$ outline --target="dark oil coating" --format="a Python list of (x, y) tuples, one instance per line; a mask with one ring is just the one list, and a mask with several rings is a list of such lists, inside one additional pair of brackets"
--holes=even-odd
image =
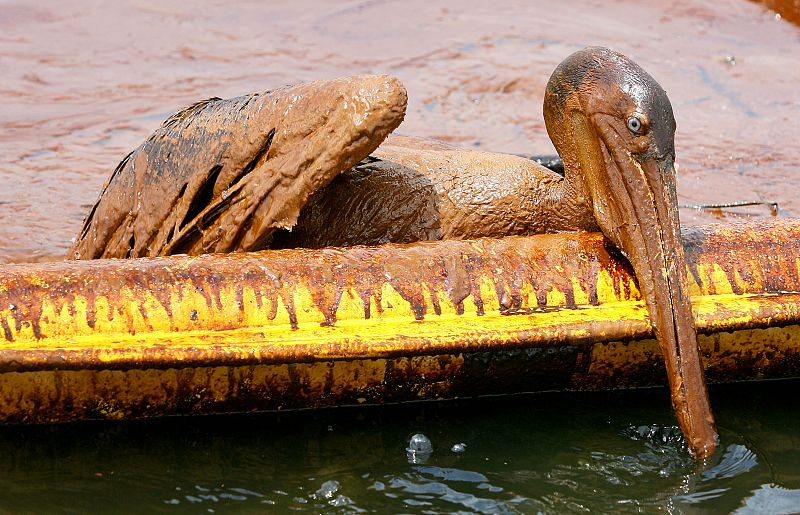
[(361, 76), (299, 85), (228, 100), (214, 98), (194, 104), (169, 118), (151, 137), (119, 163), (88, 216), (67, 257), (78, 259), (155, 256), (179, 253), (227, 252), (262, 249), (275, 229), (293, 227), (299, 212), (311, 194), (329, 183), (337, 174), (361, 161), (403, 120), (407, 96), (400, 82), (388, 76)]
[(440, 142), (404, 136), (393, 136), (381, 145), (371, 158), (338, 176), (330, 185), (316, 192), (301, 212), (296, 227), (277, 233), (270, 248), (344, 246), (363, 244), (404, 243), (427, 240), (526, 235), (575, 230), (597, 230), (590, 208), (575, 197), (562, 177), (529, 159), (518, 156), (462, 149)]
[(328, 186), (314, 193), (300, 214), (297, 225), (290, 230), (278, 231), (273, 237), (270, 248), (318, 248), (335, 246), (376, 245), (392, 242), (399, 243), (442, 239), (440, 216), (435, 186), (429, 177), (413, 169), (385, 161), (371, 158), (337, 176)]
[(657, 81), (628, 57), (607, 48), (595, 47), (576, 52), (560, 63), (548, 82), (544, 104), (544, 114), (547, 131), (563, 160), (566, 182), (578, 198), (586, 197), (597, 224), (603, 232), (629, 259), (638, 279), (653, 327), (664, 357), (674, 410), (693, 456), (704, 459), (714, 452), (718, 440), (697, 345), (697, 337), (688, 290), (677, 203), (674, 138), (676, 126), (670, 101)]
[[(622, 55), (604, 48), (588, 48), (569, 57), (555, 70), (548, 84), (544, 105), (544, 114), (549, 136), (563, 159), (564, 177), (531, 160), (518, 156), (461, 149), (442, 142), (402, 136), (391, 137), (378, 148), (371, 159), (342, 174), (327, 187), (316, 192), (289, 233), (280, 233), (273, 242), (273, 248), (341, 246), (439, 239), (512, 236), (575, 230), (599, 230), (596, 208), (598, 195), (587, 176), (593, 173), (580, 159), (575, 140), (598, 136), (577, 133), (568, 120), (577, 109), (587, 113), (617, 113), (625, 119), (634, 107), (652, 123), (653, 149), (643, 149), (637, 139), (631, 148), (632, 154), (674, 156), (673, 140), (675, 124), (665, 91), (643, 69)], [(627, 248), (628, 256), (640, 253), (641, 249)], [(621, 240), (612, 236), (618, 246)]]

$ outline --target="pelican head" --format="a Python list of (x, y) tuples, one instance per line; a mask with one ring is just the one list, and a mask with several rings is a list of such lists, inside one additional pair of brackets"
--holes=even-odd
[(706, 457), (715, 450), (717, 438), (698, 352), (697, 341), (688, 294), (684, 255), (677, 209), (674, 138), (676, 126), (671, 105), (666, 93), (653, 77), (626, 56), (607, 48), (587, 48), (571, 55), (556, 68), (547, 85), (544, 103), (545, 122), (548, 132), (564, 162), (565, 179), (592, 212), (599, 227), (631, 262), (650, 313), (650, 318), (665, 359), (675, 411), (691, 450), (697, 457)]

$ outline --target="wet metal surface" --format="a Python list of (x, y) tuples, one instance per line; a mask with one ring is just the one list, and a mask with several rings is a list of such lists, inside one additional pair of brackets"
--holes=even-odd
[[(239, 366), (213, 366), (157, 369), (53, 370), (1, 373), (0, 381), (0, 423), (47, 423), (91, 419), (126, 419), (181, 415), (317, 408), (336, 406), (392, 403), (538, 391), (603, 390), (665, 385), (666, 379), (663, 361), (656, 340), (633, 341), (536, 347), (520, 349), (376, 359), (345, 360)], [(699, 338), (700, 348), (709, 382), (800, 377), (800, 325), (779, 328), (725, 332)]]
[[(598, 234), (565, 234), (495, 240), (457, 241), (324, 251), (291, 250), (232, 255), (5, 266), (0, 269), (0, 383), (0, 419), (10, 422), (41, 422), (91, 418), (147, 417), (170, 414), (310, 407), (338, 404), (378, 403), (531, 390), (620, 388), (664, 383), (663, 365), (643, 303), (627, 265)], [(797, 376), (800, 329), (800, 222), (781, 221), (688, 229), (685, 236), (692, 298), (703, 358), (710, 381)]]

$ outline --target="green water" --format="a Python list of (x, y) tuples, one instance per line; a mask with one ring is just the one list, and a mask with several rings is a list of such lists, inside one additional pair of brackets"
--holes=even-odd
[[(724, 513), (739, 509), (746, 513), (800, 513), (800, 380), (712, 387), (711, 393), (721, 435), (721, 450), (704, 466), (697, 467), (689, 457), (670, 412), (666, 390), (587, 394), (544, 394), (376, 408), (351, 408), (312, 412), (169, 419), (149, 422), (89, 423), (44, 428), (20, 427), (0, 429), (0, 510), (5, 512), (278, 513), (560, 513), (603, 512), (626, 513)], [(434, 444), (431, 456), (409, 456), (406, 449), (410, 436), (422, 432)], [(452, 451), (454, 444), (465, 444), (462, 453)]]

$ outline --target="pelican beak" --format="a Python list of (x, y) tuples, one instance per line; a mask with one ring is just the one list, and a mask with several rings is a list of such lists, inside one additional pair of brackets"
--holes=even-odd
[[(573, 120), (575, 133), (585, 135), (577, 141), (596, 220), (606, 236), (619, 248), (631, 263), (647, 305), (651, 321), (664, 358), (670, 386), (672, 402), (678, 421), (692, 453), (698, 460), (712, 455), (717, 446), (717, 435), (700, 358), (687, 285), (686, 268), (677, 207), (674, 155), (671, 136), (663, 145), (667, 151), (657, 149), (658, 139), (649, 149), (633, 154), (624, 140), (631, 136), (618, 133), (606, 115), (596, 115), (590, 121), (581, 115)], [(592, 133), (600, 137), (587, 137)]]

